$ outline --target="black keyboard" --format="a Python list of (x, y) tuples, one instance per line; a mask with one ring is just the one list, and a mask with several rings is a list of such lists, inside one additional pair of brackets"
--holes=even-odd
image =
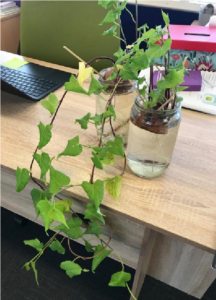
[(1, 76), (2, 90), (28, 98), (32, 100), (40, 100), (51, 92), (55, 90), (60, 86), (63, 84), (58, 82), (57, 82), (50, 80), (49, 80), (32, 75), (26, 73), (19, 70), (15, 70), (4, 66), (1, 66)]

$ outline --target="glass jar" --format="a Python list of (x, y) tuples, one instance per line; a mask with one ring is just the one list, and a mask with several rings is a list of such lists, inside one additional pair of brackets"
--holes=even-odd
[[(112, 104), (115, 110), (116, 117), (115, 121), (112, 116), (111, 118), (112, 126), (114, 131), (116, 135), (121, 137), (126, 145), (128, 137), (128, 131), (130, 116), (131, 108), (133, 104), (136, 93), (132, 85), (128, 80), (123, 80), (118, 86), (115, 92), (115, 96), (113, 97)], [(107, 89), (101, 92), (101, 94), (96, 96), (96, 113), (99, 115), (105, 112), (106, 108), (107, 102), (110, 98), (114, 87), (114, 83), (103, 79), (100, 75), (98, 79), (103, 86), (108, 85)], [(113, 136), (109, 118), (107, 118), (105, 124), (103, 134), (103, 144), (114, 140), (114, 136)], [(101, 131), (98, 127), (97, 132), (98, 138), (100, 138)], [(100, 73), (103, 75), (106, 70), (102, 70)]]
[(181, 116), (181, 103), (178, 103), (174, 109), (164, 110), (145, 109), (142, 104), (139, 97), (136, 97), (131, 112), (127, 150), (127, 160), (130, 170), (137, 176), (145, 178), (151, 178), (159, 176), (163, 174), (169, 165), (170, 163), (176, 140), (180, 124)]

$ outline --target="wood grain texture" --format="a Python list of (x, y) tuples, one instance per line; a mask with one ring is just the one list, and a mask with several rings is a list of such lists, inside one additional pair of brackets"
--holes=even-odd
[(18, 51), (19, 42), (20, 38), (20, 12), (15, 12), (17, 13), (5, 16), (1, 16), (1, 50), (10, 52), (16, 54)]
[[(216, 147), (215, 130), (216, 120), (214, 116), (182, 109), (182, 121), (171, 165), (163, 176), (150, 180), (142, 179), (134, 176), (128, 169), (122, 180), (122, 189), (119, 206), (106, 192), (102, 207), (108, 210), (117, 212), (127, 218), (167, 235), (176, 237), (192, 245), (213, 253), (216, 248), (216, 186), (215, 182), (216, 166), (214, 162)], [(18, 167), (28, 167), (39, 137), (37, 125), (42, 120), (46, 125), (49, 121), (49, 113), (43, 109), (39, 102), (33, 102), (2, 92), (2, 165), (14, 170)], [(94, 126), (90, 125), (87, 131), (82, 130), (79, 125), (75, 123), (75, 119), (82, 117), (88, 112), (95, 113), (95, 98), (68, 93), (62, 105), (54, 125), (52, 142), (43, 149), (52, 156), (56, 155), (64, 149), (68, 139), (80, 134), (80, 143), (94, 145), (98, 143)], [(86, 148), (81, 155), (75, 158), (63, 157), (54, 163), (54, 167), (62, 171), (71, 177), (71, 184), (76, 184), (89, 179), (92, 166), (91, 154)], [(122, 161), (118, 161), (114, 167), (107, 167), (105, 171), (96, 171), (96, 178), (104, 178), (112, 174), (121, 174)], [(80, 186), (65, 193), (81, 201), (87, 201), (87, 196)], [(32, 174), (39, 179), (39, 170), (36, 163)], [(1, 53), (4, 61), (12, 58), (8, 53)], [(56, 93), (59, 98), (65, 90), (61, 87)], [(60, 69), (70, 70), (69, 69), (55, 66)], [(39, 61), (26, 59), (30, 61)], [(52, 64), (44, 64), (48, 66)]]

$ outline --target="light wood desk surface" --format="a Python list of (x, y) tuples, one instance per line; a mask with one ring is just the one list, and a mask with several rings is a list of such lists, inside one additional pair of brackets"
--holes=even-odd
[[(216, 248), (216, 165), (215, 161), (216, 147), (216, 120), (214, 116), (182, 109), (182, 121), (171, 164), (165, 174), (158, 178), (150, 180), (141, 179), (133, 175), (128, 168), (122, 180), (122, 188), (119, 205), (106, 193), (102, 204), (106, 209), (115, 211), (166, 235), (174, 236), (190, 244), (207, 251), (213, 253)], [(37, 126), (41, 120), (46, 125), (50, 121), (48, 112), (37, 102), (24, 99), (2, 92), (1, 115), (1, 151), (2, 155), (1, 160), (2, 169), (7, 168), (15, 171), (16, 166), (29, 168), (33, 152), (38, 143), (39, 135)], [(95, 113), (95, 99), (69, 92), (66, 97), (55, 120), (52, 132), (53, 136), (50, 144), (43, 149), (52, 156), (57, 155), (65, 148), (68, 140), (79, 134), (81, 144), (97, 145), (96, 131), (93, 125), (89, 125), (89, 129), (85, 131), (80, 128), (79, 124), (75, 124), (75, 119), (83, 117), (87, 112)], [(85, 149), (81, 155), (75, 158), (67, 157), (61, 157), (58, 162), (54, 162), (54, 167), (70, 176), (72, 184), (80, 183), (84, 180), (89, 180), (92, 166), (90, 150)], [(123, 162), (119, 161), (105, 172), (97, 169), (96, 178), (103, 178), (111, 174), (121, 174), (121, 166)], [(69, 194), (77, 199), (84, 201), (88, 198), (81, 187), (70, 189)], [(73, 72), (75, 70), (27, 58), (23, 59), (67, 71)], [(15, 55), (5, 52), (1, 52), (1, 63), (15, 57)], [(32, 174), (39, 179), (39, 169), (35, 163)], [(56, 95), (60, 98), (64, 91), (63, 87), (56, 91)]]

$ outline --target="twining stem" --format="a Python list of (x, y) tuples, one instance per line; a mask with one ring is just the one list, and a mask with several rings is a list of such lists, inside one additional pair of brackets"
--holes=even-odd
[(120, 40), (126, 44), (127, 47), (127, 44), (125, 40), (115, 35), (112, 36)]
[(135, 0), (136, 14), (136, 41), (138, 38), (138, 4), (137, 0)]
[(130, 14), (132, 20), (136, 25), (136, 21), (133, 16), (133, 15), (130, 10), (126, 7), (125, 6), (125, 10)]

